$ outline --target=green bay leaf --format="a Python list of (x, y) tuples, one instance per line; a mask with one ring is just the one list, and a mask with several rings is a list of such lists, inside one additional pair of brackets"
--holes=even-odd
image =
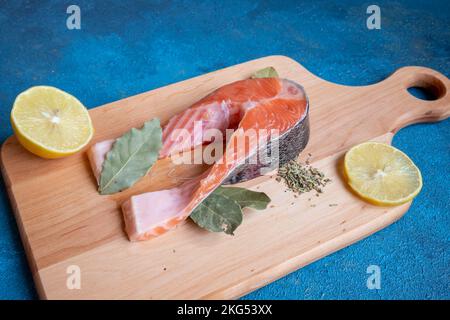
[(111, 150), (106, 155), (100, 178), (99, 192), (102, 194), (112, 194), (130, 187), (148, 172), (158, 157), (159, 151), (162, 145), (162, 130), (158, 119), (152, 119), (144, 124), (144, 126), (140, 129), (133, 128), (122, 136), (116, 140)]
[(219, 194), (235, 201), (239, 204), (241, 208), (248, 207), (255, 209), (260, 210), (266, 209), (267, 205), (270, 203), (271, 199), (263, 192), (258, 192), (238, 187), (218, 187), (213, 193)]
[(259, 78), (277, 78), (279, 77), (277, 71), (272, 67), (268, 67), (264, 68), (255, 72), (251, 77), (252, 79)]
[(201, 203), (197, 207), (191, 214), (190, 217), (196, 224), (205, 229), (212, 232), (224, 232), (232, 235), (236, 229), (242, 222), (243, 216), (241, 208), (237, 202), (221, 195), (213, 192)]
[(234, 187), (224, 187), (220, 186), (215, 190), (201, 203), (196, 207), (189, 217), (198, 225), (208, 231), (217, 232), (224, 232), (228, 234), (233, 234), (236, 229), (242, 222), (243, 217), (242, 208), (247, 207), (253, 208), (259, 210), (265, 209), (271, 200), (265, 193), (248, 190), (244, 188)]

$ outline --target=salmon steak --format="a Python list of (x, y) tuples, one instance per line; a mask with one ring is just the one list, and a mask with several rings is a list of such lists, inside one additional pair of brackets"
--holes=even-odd
[[(131, 241), (145, 240), (161, 235), (184, 221), (199, 204), (221, 184), (232, 184), (252, 179), (272, 171), (290, 160), (295, 159), (306, 146), (309, 138), (309, 103), (303, 87), (293, 81), (279, 78), (260, 78), (241, 80), (225, 85), (200, 100), (184, 111), (171, 118), (163, 128), (162, 137), (162, 147), (159, 153), (159, 158), (171, 157), (199, 146), (208, 144), (222, 138), (226, 143), (220, 154), (215, 156), (213, 164), (200, 176), (189, 180), (175, 188), (145, 193), (133, 196), (122, 204), (126, 232)], [(92, 146), (88, 154), (94, 174), (98, 181), (106, 155), (112, 147), (115, 140), (106, 140)]]

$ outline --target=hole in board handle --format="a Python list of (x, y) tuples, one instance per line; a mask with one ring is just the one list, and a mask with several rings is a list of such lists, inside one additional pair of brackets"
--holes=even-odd
[(438, 99), (434, 93), (426, 88), (420, 87), (410, 87), (406, 89), (409, 93), (410, 94), (416, 98), (422, 100), (431, 101), (436, 100)]
[(446, 90), (445, 86), (442, 81), (435, 77), (431, 75), (423, 74), (418, 74), (413, 77), (410, 82), (407, 88), (408, 93), (418, 99), (429, 101), (437, 100), (441, 98), (446, 94)]

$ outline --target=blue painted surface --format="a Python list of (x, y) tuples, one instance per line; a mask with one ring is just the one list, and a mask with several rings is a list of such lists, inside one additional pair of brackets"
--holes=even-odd
[[(450, 69), (450, 1), (377, 1), (382, 13), (382, 29), (369, 31), (366, 27), (366, 7), (373, 3), (357, 1), (320, 2), (316, 1), (147, 1), (73, 1), (81, 7), (82, 30), (67, 30), (66, 25), (66, 8), (71, 3), (64, 1), (0, 1), (0, 142), (12, 134), (9, 119), (10, 109), (16, 95), (30, 86), (44, 84), (56, 86), (75, 95), (89, 108), (248, 60), (274, 54), (288, 55), (316, 74), (333, 82), (352, 85), (364, 85), (382, 80), (400, 66), (419, 65), (431, 67), (448, 76)], [(423, 173), (424, 187), (409, 211), (400, 221), (368, 238), (287, 276), (247, 296), (256, 299), (278, 298), (301, 299), (419, 299), (450, 299), (450, 228), (449, 203), (450, 119), (439, 123), (415, 125), (401, 130), (392, 143), (412, 157)], [(7, 196), (2, 182), (0, 188), (0, 298), (29, 299), (36, 296)], [(382, 273), (381, 290), (368, 290), (366, 286), (366, 267), (372, 264), (380, 265)]]

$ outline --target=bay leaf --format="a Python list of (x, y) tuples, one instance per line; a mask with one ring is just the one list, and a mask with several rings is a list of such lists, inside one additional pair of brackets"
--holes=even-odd
[(115, 193), (130, 187), (148, 172), (158, 157), (159, 151), (162, 145), (162, 130), (160, 124), (159, 119), (153, 119), (146, 122), (141, 129), (132, 128), (132, 129), (116, 140), (112, 148), (106, 155), (100, 178), (99, 192), (102, 194), (110, 194)]
[(272, 67), (268, 67), (264, 68), (255, 72), (251, 77), (252, 79), (259, 78), (270, 78), (274, 77), (278, 78), (279, 77), (277, 71)]
[(258, 192), (238, 187), (225, 187), (220, 186), (213, 192), (219, 194), (235, 201), (239, 204), (241, 208), (248, 207), (255, 209), (260, 210), (266, 209), (267, 205), (270, 203), (271, 199), (263, 192)]
[(252, 191), (244, 188), (234, 187), (224, 187), (220, 186), (215, 190), (191, 213), (190, 218), (199, 226), (209, 231), (216, 232), (224, 232), (228, 234), (233, 234), (236, 229), (242, 222), (243, 217), (242, 208), (247, 207), (253, 208), (259, 210), (265, 209), (271, 200), (265, 193)]
[(242, 222), (243, 216), (241, 208), (237, 202), (220, 194), (212, 192), (203, 202), (202, 201), (191, 214), (190, 217), (196, 224), (205, 229), (212, 232), (224, 232), (232, 235), (236, 229)]

